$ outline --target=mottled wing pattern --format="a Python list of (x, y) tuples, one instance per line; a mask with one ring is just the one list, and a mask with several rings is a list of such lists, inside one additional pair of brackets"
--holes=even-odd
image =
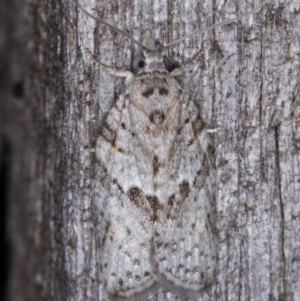
[(135, 77), (109, 114), (97, 143), (97, 155), (109, 179), (105, 195), (102, 226), (106, 234), (103, 238), (103, 248), (101, 262), (105, 287), (110, 296), (128, 297), (144, 291), (160, 279), (167, 280), (172, 286), (186, 290), (198, 291), (212, 281), (215, 271), (216, 250), (212, 226), (214, 218), (211, 206), (213, 181), (206, 152), (206, 132), (196, 106), (184, 95), (174, 77), (156, 78), (154, 74), (142, 77)]
[(181, 123), (174, 145), (174, 152), (169, 161), (168, 180), (169, 188), (167, 206), (161, 213), (155, 228), (155, 260), (157, 264), (159, 273), (167, 280), (177, 288), (194, 291), (199, 291), (211, 283), (215, 277), (216, 267), (216, 245), (214, 229), (215, 225), (215, 211), (212, 205), (214, 201), (214, 176), (207, 153), (206, 131), (198, 110), (193, 102), (189, 100), (187, 95), (183, 93), (179, 95), (181, 106)]
[[(101, 204), (103, 215), (101, 218), (102, 230), (106, 235), (102, 236), (100, 259), (102, 276), (106, 290), (111, 297), (128, 297), (143, 291), (154, 284), (157, 281), (149, 260), (153, 234), (153, 224), (149, 213), (151, 210), (142, 192), (142, 185), (140, 173), (134, 153), (136, 146), (131, 132), (128, 107), (128, 96), (125, 92), (119, 99), (109, 114), (100, 136), (97, 141), (97, 149), (96, 154), (106, 175), (106, 188), (103, 192)], [(139, 161), (140, 168), (144, 163)]]

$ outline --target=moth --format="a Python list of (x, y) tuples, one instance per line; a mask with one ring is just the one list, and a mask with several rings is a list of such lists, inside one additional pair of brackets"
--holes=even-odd
[[(106, 190), (97, 193), (101, 209), (101, 240), (100, 265), (103, 285), (110, 300), (139, 298), (161, 287), (182, 295), (195, 296), (213, 283), (216, 277), (218, 249), (217, 244), (216, 217), (214, 204), (216, 189), (211, 161), (209, 158), (207, 133), (214, 131), (206, 129), (197, 107), (176, 81), (175, 77), (185, 72), (194, 61), (204, 54), (204, 50), (200, 51), (192, 61), (169, 72), (169, 62), (165, 55), (166, 49), (179, 43), (185, 39), (220, 26), (234, 22), (250, 13), (194, 32), (161, 48), (156, 47), (149, 33), (141, 43), (122, 30), (90, 14), (77, 2), (80, 8), (89, 16), (113, 30), (126, 36), (142, 49), (133, 62), (135, 73), (125, 70), (119, 70), (103, 65), (90, 53), (91, 58), (101, 68), (115, 76), (126, 77), (126, 90), (118, 99), (108, 115), (97, 140), (96, 155), (102, 169), (102, 185)], [(266, 1), (258, 7), (265, 5)]]

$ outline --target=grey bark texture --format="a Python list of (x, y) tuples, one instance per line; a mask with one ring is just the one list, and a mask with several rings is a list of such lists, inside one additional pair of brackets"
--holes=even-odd
[[(116, 97), (124, 91), (124, 80), (113, 77), (92, 62), (85, 49), (91, 50), (104, 64), (130, 70), (135, 47), (125, 38), (96, 23), (79, 10), (73, 0), (25, 1), (1, 1), (1, 100), (0, 121), (2, 150), (10, 148), (7, 202), (9, 211), (7, 224), (10, 247), (10, 275), (6, 300), (51, 300), (60, 301), (105, 300), (97, 255), (99, 251), (93, 200), (93, 184), (95, 160), (93, 149), (102, 124)], [(212, 135), (217, 186), (217, 222), (219, 247), (218, 276), (211, 290), (202, 294), (198, 300), (254, 300), (283, 300), (300, 301), (300, 30), (300, 4), (298, 0), (284, 1), (270, 0), (270, 5), (264, 6), (260, 12), (234, 23), (197, 36), (169, 49), (167, 56), (179, 64), (186, 62), (205, 46), (205, 57), (195, 63), (189, 71), (177, 78), (181, 86), (199, 106), (208, 128), (220, 127), (219, 132)], [(111, 0), (80, 0), (81, 4), (92, 13), (127, 31), (140, 40), (145, 30), (150, 30), (154, 38), (165, 44), (197, 29), (225, 20), (254, 9), (260, 2), (252, 0), (213, 1), (209, 0), (169, 1)], [(158, 291), (147, 300), (184, 300), (166, 292)]]

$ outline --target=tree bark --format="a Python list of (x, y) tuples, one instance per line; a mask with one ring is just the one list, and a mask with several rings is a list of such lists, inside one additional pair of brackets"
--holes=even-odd
[[(135, 48), (128, 39), (96, 23), (79, 9), (74, 0), (14, 1), (1, 0), (1, 52), (0, 85), (1, 109), (0, 114), (2, 161), (10, 163), (5, 170), (9, 183), (7, 190), (9, 253), (9, 283), (7, 287), (7, 300), (65, 300), (105, 300), (99, 268), (97, 234), (93, 186), (96, 159), (93, 150), (102, 125), (117, 96), (124, 91), (124, 81), (96, 67), (85, 50), (90, 49), (103, 64), (130, 70)], [(218, 275), (212, 289), (202, 294), (198, 300), (300, 300), (300, 153), (300, 38), (300, 1), (274, 1), (259, 12), (232, 24), (220, 27), (180, 43), (168, 51), (168, 57), (179, 64), (186, 62), (203, 48), (207, 48), (205, 58), (196, 62), (185, 74), (178, 77), (180, 85), (198, 105), (208, 128), (220, 127), (219, 131), (211, 136), (214, 152), (212, 161), (216, 171), (218, 248)], [(81, 4), (90, 12), (125, 30), (139, 40), (147, 29), (151, 31), (153, 38), (165, 44), (193, 31), (252, 10), (259, 1), (175, 1), (128, 1), (80, 0)], [(166, 300), (166, 291), (159, 291), (148, 300)], [(170, 300), (182, 300), (177, 296), (171, 294)]]

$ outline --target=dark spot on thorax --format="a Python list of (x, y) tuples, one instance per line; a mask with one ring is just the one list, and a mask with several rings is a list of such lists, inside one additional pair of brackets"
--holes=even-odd
[(159, 94), (162, 95), (168, 95), (169, 92), (168, 89), (167, 89), (163, 87), (161, 88), (159, 88)]
[(154, 91), (154, 88), (150, 88), (142, 92), (142, 97), (143, 95), (146, 99), (147, 98), (152, 95), (153, 95)]
[(152, 123), (157, 125), (162, 123), (165, 119), (165, 115), (164, 112), (163, 112), (159, 110), (155, 110), (151, 112), (149, 116), (149, 119)]

